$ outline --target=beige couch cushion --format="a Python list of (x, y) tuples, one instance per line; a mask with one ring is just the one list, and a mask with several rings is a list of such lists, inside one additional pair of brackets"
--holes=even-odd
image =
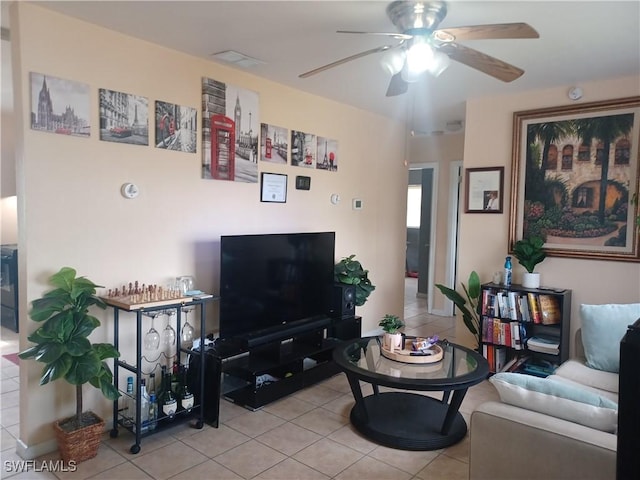
[(585, 362), (573, 359), (566, 361), (559, 367), (555, 370), (554, 375), (566, 378), (583, 385), (597, 389), (615, 393), (617, 397), (619, 386), (619, 374), (594, 369), (587, 366)]

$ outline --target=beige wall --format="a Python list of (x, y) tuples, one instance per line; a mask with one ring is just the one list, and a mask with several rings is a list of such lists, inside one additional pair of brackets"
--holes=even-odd
[[(461, 214), (459, 262), (459, 279), (467, 279), (471, 270), (476, 270), (480, 275), (482, 281), (490, 281), (493, 272), (501, 269), (508, 249), (509, 207), (512, 192), (510, 186), (511, 172), (512, 124), (513, 112), (568, 104), (567, 87), (562, 87), (516, 94), (469, 100), (467, 104), (464, 168), (495, 166), (505, 166), (505, 214), (498, 215)], [(575, 331), (580, 325), (579, 304), (622, 303), (640, 301), (640, 263), (634, 263), (575, 259), (553, 257), (546, 260), (536, 268), (541, 273), (542, 285), (572, 289), (572, 300), (571, 331)], [(640, 95), (640, 80), (637, 76), (597, 82), (579, 82), (584, 91), (583, 102), (611, 99)], [(516, 262), (514, 269), (514, 282), (519, 283), (524, 269)], [(459, 320), (457, 332), (466, 331)]]
[[(18, 176), (19, 247), (21, 251), (21, 310), (27, 311), (29, 303), (48, 289), (46, 278), (61, 266), (70, 265), (94, 281), (110, 288), (132, 280), (162, 284), (178, 274), (195, 274), (198, 289), (218, 291), (218, 247), (221, 234), (336, 230), (336, 257), (356, 253), (378, 288), (364, 307), (359, 307), (365, 332), (377, 329), (377, 321), (386, 313), (402, 314), (407, 170), (405, 166), (405, 127), (385, 118), (317, 97), (238, 71), (128, 37), (21, 2), (12, 13), (17, 127), (20, 146)], [(156, 99), (201, 109), (200, 85), (203, 75), (260, 93), (260, 121), (337, 139), (339, 143), (339, 172), (331, 173), (260, 162), (258, 170), (289, 174), (287, 204), (259, 203), (259, 185), (200, 179), (201, 153), (191, 154), (100, 141), (98, 133), (98, 88), (106, 88), (148, 97), (150, 109)], [(91, 86), (92, 135), (88, 140), (29, 130), (29, 75), (31, 71), (87, 83)], [(52, 439), (51, 422), (72, 413), (75, 405), (72, 389), (63, 382), (38, 387), (41, 366), (31, 361), (21, 363), (21, 440), (25, 449)], [(109, 403), (91, 388), (85, 388), (85, 405), (109, 418)], [(99, 312), (104, 328), (94, 333), (94, 341), (111, 340), (111, 315)], [(141, 192), (136, 200), (125, 200), (120, 194), (120, 185), (130, 181), (137, 183)], [(292, 186), (296, 175), (311, 175), (311, 191), (298, 191)], [(23, 314), (21, 329), (21, 348), (28, 347), (26, 337), (36, 326)], [(133, 342), (130, 334), (121, 345), (123, 357), (132, 363)], [(362, 198), (365, 207), (358, 212), (351, 209), (351, 198)], [(330, 204), (330, 195), (337, 192), (343, 200), (336, 207)], [(211, 318), (207, 329), (214, 330), (217, 322)], [(153, 118), (148, 129), (154, 131)]]

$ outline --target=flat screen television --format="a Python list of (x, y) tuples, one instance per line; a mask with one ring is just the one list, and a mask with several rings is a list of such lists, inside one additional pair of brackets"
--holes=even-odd
[(335, 258), (335, 231), (306, 233), (239, 235), (222, 236), (220, 246), (220, 314), (219, 319), (220, 337), (223, 341), (231, 339), (253, 346), (287, 338), (314, 327), (319, 327), (330, 324), (328, 315), (331, 305)]

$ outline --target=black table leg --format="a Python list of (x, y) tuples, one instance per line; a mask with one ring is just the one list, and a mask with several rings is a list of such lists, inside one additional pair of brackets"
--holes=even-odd
[(368, 415), (366, 410), (364, 401), (360, 385), (359, 379), (356, 377), (346, 373), (355, 401), (354, 409), (358, 409), (364, 421), (368, 421)]
[(448, 434), (452, 424), (457, 415), (462, 402), (466, 394), (467, 390), (465, 387), (465, 389), (455, 390), (445, 416), (441, 432), (444, 436)]

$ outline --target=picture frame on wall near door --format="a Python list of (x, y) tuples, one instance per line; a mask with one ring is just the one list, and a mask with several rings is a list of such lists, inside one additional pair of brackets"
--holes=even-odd
[(503, 213), (504, 181), (504, 167), (485, 167), (483, 168), (468, 168), (465, 172), (465, 213)]

